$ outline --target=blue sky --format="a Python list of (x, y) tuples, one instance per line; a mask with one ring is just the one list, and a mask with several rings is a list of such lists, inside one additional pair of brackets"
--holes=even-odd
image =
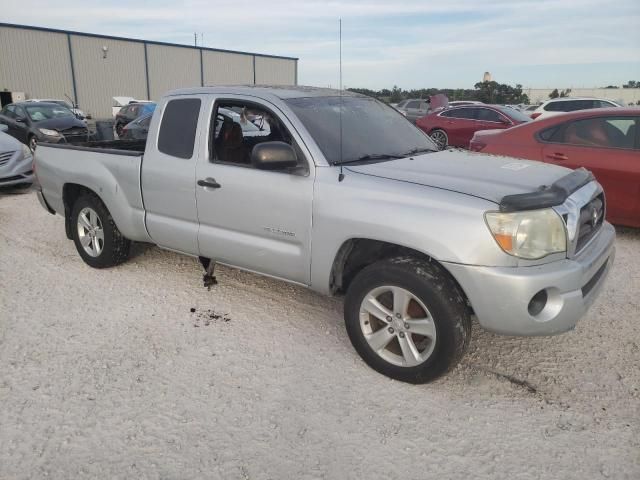
[(389, 88), (396, 85), (406, 88), (434, 87), (471, 88), (489, 70), (496, 81), (536, 88), (555, 87), (596, 87), (622, 84), (629, 80), (640, 80), (640, 0), (448, 0), (444, 1), (412, 0), (394, 2), (387, 0), (341, 1), (246, 0), (122, 1), (69, 0), (62, 2), (43, 0), (3, 0), (2, 21), (187, 44), (193, 44), (193, 32), (204, 33), (204, 46), (300, 57), (299, 83), (319, 86), (338, 85), (338, 17), (343, 20), (343, 82), (346, 87)]

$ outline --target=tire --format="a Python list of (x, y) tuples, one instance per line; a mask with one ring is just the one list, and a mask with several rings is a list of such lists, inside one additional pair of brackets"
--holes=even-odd
[[(347, 291), (344, 308), (346, 329), (352, 344), (361, 357), (371, 368), (388, 377), (405, 382), (417, 384), (430, 382), (452, 369), (462, 358), (469, 344), (471, 335), (471, 319), (463, 295), (453, 280), (439, 265), (411, 257), (400, 257), (377, 262), (363, 269), (353, 280)], [(399, 308), (406, 292), (411, 299), (404, 304), (407, 308)], [(371, 344), (383, 344), (388, 338), (392, 338), (380, 350)], [(413, 355), (405, 356), (406, 346)], [(401, 319), (396, 318), (396, 313), (403, 311)], [(400, 298), (398, 305), (391, 299)], [(376, 298), (377, 304), (368, 301)], [(375, 317), (368, 310), (376, 311)]]
[(115, 125), (115, 129), (118, 139), (122, 139), (123, 133), (124, 125), (120, 123), (119, 123)]
[(85, 263), (94, 268), (108, 268), (122, 263), (128, 258), (131, 242), (123, 236), (116, 226), (110, 213), (100, 199), (94, 194), (87, 193), (79, 197), (73, 207), (71, 217), (71, 227), (72, 237), (78, 252)]
[(34, 153), (37, 147), (37, 137), (34, 135), (30, 135), (28, 139), (28, 143), (27, 144), (32, 153)]
[(448, 135), (444, 130), (440, 129), (433, 129), (429, 134), (430, 138), (434, 141), (439, 150), (444, 150), (448, 145)]

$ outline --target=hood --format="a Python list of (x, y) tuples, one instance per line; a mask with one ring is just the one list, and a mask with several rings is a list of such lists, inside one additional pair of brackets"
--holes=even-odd
[(86, 123), (78, 119), (74, 116), (69, 116), (67, 117), (62, 117), (38, 121), (33, 123), (34, 126), (38, 128), (44, 128), (56, 130), (60, 131), (65, 130), (69, 128), (75, 127), (79, 127), (86, 128)]
[(3, 132), (0, 132), (0, 152), (4, 152), (20, 150), (22, 147), (24, 145), (13, 137)]
[(572, 171), (566, 168), (534, 161), (456, 150), (447, 150), (414, 157), (362, 165), (344, 167), (348, 171), (394, 180), (449, 190), (485, 199), (497, 203), (505, 196), (533, 192), (543, 185), (549, 186)]
[(135, 101), (135, 98), (131, 97), (123, 96), (114, 96), (112, 98), (114, 102), (114, 106), (118, 106), (120, 107), (128, 105), (130, 102)]

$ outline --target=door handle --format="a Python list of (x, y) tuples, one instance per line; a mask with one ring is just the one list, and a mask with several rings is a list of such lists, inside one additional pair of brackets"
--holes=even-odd
[(557, 153), (551, 153), (546, 155), (546, 157), (554, 160), (565, 161), (569, 159), (567, 155), (563, 153), (555, 152)]
[(215, 179), (209, 177), (203, 180), (201, 179), (197, 181), (197, 185), (202, 187), (209, 188), (221, 188), (221, 184), (217, 183)]

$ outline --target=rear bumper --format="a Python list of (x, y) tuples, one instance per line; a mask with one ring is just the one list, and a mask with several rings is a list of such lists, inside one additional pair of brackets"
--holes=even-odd
[[(523, 336), (553, 335), (572, 329), (596, 299), (612, 266), (615, 254), (615, 231), (610, 224), (605, 223), (596, 238), (575, 258), (533, 267), (483, 267), (445, 263), (446, 267), (458, 281), (466, 294), (482, 327), (499, 334)], [(546, 291), (546, 301), (542, 310), (532, 315), (529, 307), (532, 299), (539, 291)]]

